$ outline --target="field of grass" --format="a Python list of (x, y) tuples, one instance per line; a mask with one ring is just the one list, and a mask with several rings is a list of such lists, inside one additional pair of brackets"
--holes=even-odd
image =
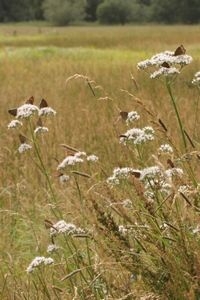
[[(37, 299), (77, 299), (142, 299), (173, 299), (177, 300), (200, 299), (200, 215), (200, 147), (199, 88), (191, 83), (194, 74), (200, 70), (200, 26), (153, 26), (81, 27), (53, 28), (48, 25), (0, 25), (0, 28), (0, 182), (0, 220), (1, 226), (0, 255), (0, 299), (32, 300)], [(169, 82), (163, 78), (151, 80), (147, 72), (137, 69), (137, 63), (165, 50), (173, 51), (183, 43), (187, 54), (193, 57), (192, 63), (182, 69), (180, 75)], [(38, 123), (38, 112), (29, 118), (21, 119), (23, 126), (10, 129), (6, 128), (14, 117), (7, 110), (19, 107), (32, 96), (36, 99), (34, 103), (37, 107), (43, 97), (55, 111), (57, 115), (41, 116), (42, 123), (49, 131), (36, 135), (34, 131)], [(126, 131), (134, 127), (141, 128), (151, 126), (155, 132), (151, 141), (140, 144), (120, 143)], [(114, 179), (120, 184), (109, 184), (107, 179), (112, 176), (114, 168), (133, 168)], [(121, 112), (137, 111), (141, 118), (129, 125), (126, 121), (127, 115)], [(59, 169), (60, 163), (68, 156), (84, 161)], [(18, 148), (25, 143), (33, 147), (29, 150), (20, 154)], [(158, 149), (167, 143), (174, 151), (165, 153)], [(99, 158), (97, 162), (86, 160), (92, 153)], [(36, 262), (29, 266), (35, 257), (40, 257)], [(50, 256), (54, 261), (44, 260)], [(87, 156), (76, 152), (86, 152)]]

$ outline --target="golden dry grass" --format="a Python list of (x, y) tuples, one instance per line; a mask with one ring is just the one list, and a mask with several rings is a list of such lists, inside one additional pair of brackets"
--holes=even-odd
[[(90, 248), (93, 263), (97, 265), (96, 269), (105, 277), (110, 296), (105, 298), (88, 284), (88, 291), (80, 278), (67, 285), (59, 280), (78, 267), (71, 259), (66, 263), (67, 252), (59, 257), (55, 270), (45, 274), (46, 282), (41, 284), (36, 277), (34, 285), (25, 270), (32, 259), (39, 255), (46, 255), (46, 248), (49, 242), (48, 233), (43, 221), (48, 218), (54, 222), (59, 221), (52, 212), (52, 196), (44, 176), (34, 164), (36, 157), (27, 153), (23, 157), (17, 153), (19, 142), (17, 133), (6, 128), (11, 118), (7, 110), (21, 104), (33, 94), (37, 104), (44, 97), (57, 112), (56, 117), (46, 122), (49, 128), (48, 136), (40, 139), (41, 152), (56, 198), (55, 210), (62, 212), (62, 218), (69, 222), (94, 229), (99, 221), (93, 216), (94, 208), (91, 200), (100, 204), (96, 208), (99, 214), (106, 197), (114, 202), (134, 194), (136, 198), (140, 188), (136, 186), (136, 192), (131, 189), (127, 193), (124, 188), (111, 192), (103, 185), (97, 189), (98, 194), (88, 193), (91, 187), (105, 180), (116, 166), (135, 166), (140, 162), (134, 156), (134, 151), (125, 148), (119, 144), (119, 135), (126, 130), (126, 126), (118, 119), (120, 110), (130, 111), (135, 109), (142, 115), (141, 126), (152, 125), (157, 129), (159, 118), (165, 123), (175, 146), (179, 148), (180, 144), (179, 131), (172, 107), (166, 89), (160, 81), (152, 81), (144, 74), (136, 70), (136, 63), (154, 53), (168, 49), (173, 50), (180, 44), (184, 44), (189, 54), (193, 55), (195, 61), (183, 71), (178, 80), (175, 90), (182, 119), (190, 136), (195, 142), (198, 151), (199, 129), (199, 119), (195, 120), (194, 116), (197, 108), (198, 91), (191, 86), (192, 75), (200, 68), (199, 56), (200, 50), (199, 37), (200, 26), (148, 26), (63, 28), (20, 26), (1, 26), (0, 59), (1, 63), (0, 72), (0, 119), (0, 138), (1, 142), (0, 161), (0, 211), (1, 233), (0, 251), (1, 255), (0, 291), (1, 299), (117, 299), (117, 293), (120, 299), (138, 299), (131, 292), (138, 293), (138, 297), (146, 292), (145, 280), (139, 279), (134, 288), (129, 282), (130, 272), (124, 257), (121, 262), (117, 254), (109, 253), (109, 249), (105, 245), (117, 240), (116, 235), (109, 239), (106, 235), (96, 244), (92, 241), (88, 242), (76, 240), (74, 248), (81, 247), (80, 254), (84, 256)], [(84, 151), (96, 154), (100, 159), (96, 166), (86, 166), (77, 170), (91, 174), (90, 180), (80, 176), (65, 186), (61, 186), (56, 175), (58, 162), (65, 158), (65, 152), (60, 146), (63, 142)], [(150, 153), (162, 142), (166, 143), (166, 136), (157, 130), (158, 139), (153, 146), (147, 146), (144, 151), (143, 158), (145, 166), (154, 163)], [(95, 97), (84, 79), (71, 79), (66, 84), (66, 79), (77, 73), (88, 77), (95, 92)], [(143, 263), (154, 273), (158, 272), (149, 256), (143, 252)], [(178, 271), (173, 269), (174, 255), (167, 251), (164, 257), (172, 273)], [(188, 213), (183, 206), (180, 210), (186, 218), (193, 218), (197, 223), (197, 216), (194, 212)], [(83, 287), (83, 295), (75, 297), (80, 281)], [(123, 240), (116, 242), (118, 248), (127, 250)], [(192, 285), (188, 290), (188, 299), (194, 299)], [(30, 137), (27, 124), (20, 132)], [(150, 253), (160, 254), (152, 244)], [(102, 232), (94, 231), (95, 241)], [(181, 257), (179, 263), (180, 269), (186, 258)], [(138, 85), (138, 91), (131, 77), (132, 73)], [(62, 292), (55, 292), (53, 285), (61, 288)], [(141, 106), (130, 93), (142, 101)], [(145, 111), (146, 107), (152, 112), (152, 117)], [(195, 160), (194, 167), (197, 173), (199, 168)], [(119, 221), (124, 213), (123, 209), (119, 214)], [(176, 282), (182, 282), (177, 273)], [(49, 289), (49, 296), (44, 288)], [(84, 264), (79, 264), (84, 270)], [(98, 253), (100, 262), (98, 266)], [(132, 296), (122, 297), (129, 294)]]

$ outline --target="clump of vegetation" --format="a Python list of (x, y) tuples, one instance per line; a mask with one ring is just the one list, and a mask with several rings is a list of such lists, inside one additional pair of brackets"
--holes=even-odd
[[(120, 101), (116, 100), (112, 93), (85, 75), (76, 74), (67, 78), (66, 85), (68, 93), (75, 86), (72, 93), (75, 102), (66, 110), (67, 99), (60, 104), (60, 109), (49, 107), (49, 101), (41, 99), (38, 106), (33, 96), (21, 104), (8, 110), (11, 118), (5, 137), (13, 147), (4, 146), (1, 156), (1, 164), (10, 163), (9, 174), (2, 176), (3, 185), (9, 178), (10, 185), (2, 190), (3, 201), (11, 196), (13, 202), (2, 213), (10, 216), (10, 223), (6, 225), (11, 229), (10, 238), (17, 254), (23, 243), (24, 255), (21, 263), (16, 254), (3, 252), (2, 284), (1, 295), (2, 299), (12, 297), (13, 283), (17, 286), (14, 292), (16, 299), (44, 298), (49, 299), (196, 299), (200, 296), (199, 281), (200, 245), (199, 226), (200, 199), (199, 180), (199, 160), (200, 156), (197, 130), (198, 114), (195, 115), (194, 125), (195, 131), (191, 132), (190, 118), (184, 118), (182, 107), (176, 96), (176, 86), (180, 86), (179, 78), (193, 60), (182, 45), (174, 50), (159, 53), (137, 64), (139, 75), (148, 89), (147, 81), (153, 80), (157, 90), (162, 86), (166, 90), (160, 101), (169, 102), (170, 122), (166, 122), (162, 110), (158, 111), (141, 96), (140, 91), (145, 88), (132, 76), (130, 90), (124, 89), (120, 90)], [(200, 75), (197, 71), (187, 82), (187, 87), (193, 88), (197, 97), (196, 106), (198, 111), (198, 94), (200, 90)], [(80, 109), (82, 98), (81, 89), (88, 89), (87, 99), (93, 96), (90, 108), (86, 105)], [(103, 121), (106, 139), (96, 135)], [(19, 273), (15, 273), (16, 264), (23, 266)], [(76, 132), (79, 122), (85, 116), (83, 125)], [(91, 150), (98, 138), (98, 145), (95, 152)], [(123, 104), (121, 94), (126, 101), (129, 110)], [(51, 80), (55, 83), (55, 74), (51, 74)], [(141, 74), (144, 70), (150, 79)], [(2, 224), (6, 223), (6, 219), (3, 215)], [(177, 91), (182, 94), (183, 82), (181, 82), (182, 89)], [(58, 98), (56, 90), (53, 96)], [(92, 119), (94, 126), (89, 125)], [(68, 117), (70, 122), (64, 123)], [(75, 100), (81, 94), (79, 101)], [(101, 148), (100, 155), (96, 153)]]

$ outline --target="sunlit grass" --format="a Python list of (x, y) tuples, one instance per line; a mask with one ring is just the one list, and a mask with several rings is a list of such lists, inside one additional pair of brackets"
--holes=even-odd
[[(200, 64), (198, 57), (200, 46), (198, 42), (199, 26), (173, 26), (94, 27), (81, 28), (77, 27), (59, 28), (20, 25), (16, 26), (1, 26), (0, 75), (1, 86), (0, 91), (0, 138), (1, 142), (0, 161), (0, 219), (2, 232), (0, 246), (1, 257), (0, 294), (2, 299), (62, 299), (106, 299), (106, 289), (110, 292), (108, 299), (140, 299), (140, 295), (146, 295), (150, 289), (145, 279), (139, 274), (136, 282), (130, 281), (131, 273), (137, 269), (137, 260), (134, 265), (131, 256), (141, 250), (142, 246), (149, 251), (141, 253), (142, 264), (155, 275), (158, 271), (160, 254), (175, 279), (167, 283), (178, 299), (183, 296), (181, 288), (181, 271), (185, 271), (184, 288), (191, 279), (192, 283), (183, 299), (193, 299), (193, 285), (197, 284), (196, 275), (192, 277), (188, 270), (189, 261), (199, 260), (198, 240), (193, 239), (192, 233), (187, 235), (187, 247), (196, 247), (195, 258), (184, 256), (183, 250), (180, 257), (176, 255), (183, 240), (176, 229), (172, 238), (177, 240), (177, 245), (170, 247), (170, 240), (162, 239), (154, 218), (140, 197), (142, 187), (133, 180), (116, 189), (109, 190), (105, 183), (115, 167), (146, 167), (155, 163), (156, 149), (170, 138), (179, 151), (181, 147), (181, 140), (177, 123), (165, 86), (159, 81), (151, 81), (148, 75), (138, 71), (136, 67), (137, 62), (150, 56), (154, 53), (168, 49), (173, 50), (180, 44), (184, 44), (188, 54), (194, 55), (194, 62), (183, 71), (178, 79), (173, 91), (176, 95), (181, 119), (197, 148), (188, 150), (199, 151), (199, 142), (198, 91), (190, 85), (194, 72), (199, 70)], [(40, 150), (53, 190), (56, 195), (56, 204), (52, 203), (52, 195), (44, 175), (38, 167), (38, 157), (27, 153), (22, 157), (17, 151), (19, 144), (18, 133), (6, 128), (12, 118), (7, 111), (22, 104), (33, 94), (37, 105), (43, 97), (58, 112), (54, 118), (44, 121), (49, 128), (49, 134), (39, 139)], [(56, 265), (40, 273), (26, 275), (26, 269), (34, 256), (52, 256), (46, 253), (47, 246), (50, 242), (49, 231), (44, 225), (44, 220), (48, 219), (55, 224), (58, 220), (53, 213), (52, 207), (68, 222), (72, 222), (81, 227), (89, 228), (92, 238), (87, 240), (78, 238), (66, 240), (57, 238), (64, 251), (55, 258)], [(142, 155), (142, 160), (138, 157), (136, 149), (119, 144), (119, 136), (128, 129), (119, 117), (120, 110), (125, 111), (137, 110), (141, 116), (139, 126), (153, 126), (157, 132), (155, 144), (145, 145)], [(59, 145), (64, 143), (99, 157), (99, 164), (80, 167), (78, 171), (88, 173), (91, 177), (75, 176), (65, 186), (59, 183), (57, 167), (67, 154), (65, 150)], [(166, 214), (175, 227), (179, 226), (182, 231), (185, 223), (189, 224), (192, 219), (194, 224), (198, 224), (198, 211), (193, 210), (184, 199), (180, 198), (178, 204), (179, 212), (170, 198), (162, 210), (158, 208), (158, 222), (163, 221)], [(134, 240), (135, 253), (128, 250), (125, 240), (119, 238), (113, 228), (114, 224), (109, 216), (114, 217), (114, 222), (125, 225), (135, 218), (147, 222), (153, 232), (144, 231), (138, 242)], [(134, 210), (128, 211), (116, 204), (127, 198), (133, 199)], [(65, 81), (76, 73), (85, 75), (91, 84), (93, 92), (85, 80), (81, 78)], [(190, 159), (198, 180), (199, 162), (197, 157)], [(152, 286), (151, 291), (166, 295), (168, 288), (163, 292), (158, 283), (157, 287)], [(19, 130), (31, 140), (30, 129), (28, 125)], [(160, 118), (167, 127), (168, 132), (164, 135), (159, 125)], [(181, 183), (192, 183), (190, 171)], [(108, 229), (100, 223), (100, 219), (107, 223)], [(155, 246), (163, 244), (163, 252)], [(183, 164), (185, 170), (189, 170), (187, 162)], [(182, 227), (179, 222), (182, 214), (183, 220)], [(176, 165), (182, 166), (176, 157)], [(197, 120), (193, 115), (197, 111)], [(178, 273), (176, 266), (181, 267)], [(168, 163), (163, 159), (163, 165)]]

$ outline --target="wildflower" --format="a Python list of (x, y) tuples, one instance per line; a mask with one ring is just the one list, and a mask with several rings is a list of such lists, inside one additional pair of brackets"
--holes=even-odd
[[(160, 75), (166, 76), (170, 76), (174, 75), (179, 74), (182, 67), (191, 63), (192, 61), (192, 57), (186, 54), (185, 55), (185, 50), (183, 46), (181, 46), (177, 48), (175, 52), (169, 51), (162, 52), (155, 55), (150, 58), (140, 62), (137, 65), (138, 69), (144, 70), (150, 67), (156, 67), (160, 68), (158, 70), (153, 72), (149, 77), (153, 79), (162, 76)], [(177, 69), (177, 66), (179, 66), (179, 69)]]
[(99, 159), (96, 155), (92, 154), (92, 155), (87, 156), (87, 161), (97, 162)]
[(132, 173), (137, 172), (141, 172), (138, 170), (136, 170), (132, 168), (128, 167), (120, 168), (118, 167), (113, 170), (113, 172), (112, 176), (111, 176), (107, 179), (107, 183), (111, 185), (118, 185), (120, 183), (120, 179), (125, 179)]
[(67, 167), (68, 166), (70, 166), (75, 165), (75, 164), (84, 162), (84, 160), (76, 155), (72, 156), (71, 154), (70, 156), (68, 156), (58, 165), (57, 170), (63, 169)]
[(150, 77), (152, 79), (158, 78), (163, 75), (163, 76), (167, 76), (166, 77), (171, 75), (180, 74), (180, 72), (177, 68), (173, 67), (168, 68), (164, 67), (160, 67), (162, 68), (158, 68), (160, 69), (156, 71), (151, 74)]
[(155, 178), (156, 176), (160, 176), (161, 174), (161, 170), (159, 166), (153, 166), (151, 167), (145, 168), (139, 172), (141, 172), (140, 178), (141, 180), (146, 179)]
[(72, 223), (67, 223), (63, 220), (60, 220), (50, 228), (50, 235), (53, 236), (57, 235), (57, 234), (61, 233), (69, 235), (78, 234), (82, 234), (86, 232), (82, 229), (77, 227)]
[(40, 112), (39, 111), (38, 107), (34, 105), (30, 104), (25, 104), (21, 105), (21, 106), (17, 108), (17, 113), (16, 117), (19, 118), (28, 118), (36, 113)]
[(19, 146), (18, 151), (20, 153), (22, 153), (27, 151), (31, 149), (32, 147), (32, 146), (26, 143), (23, 143)]
[(34, 130), (34, 132), (36, 135), (42, 133), (48, 132), (48, 128), (47, 127), (39, 126), (35, 128), (37, 129)]
[(120, 233), (124, 235), (127, 234), (128, 231), (129, 230), (122, 225), (119, 225), (118, 230)]
[(49, 253), (56, 252), (59, 248), (60, 247), (54, 244), (50, 244), (49, 246), (48, 244), (47, 251)]
[(44, 107), (40, 108), (39, 112), (39, 116), (43, 116), (56, 115), (56, 111), (55, 110), (48, 106), (46, 107)]
[(174, 176), (182, 177), (183, 173), (183, 170), (180, 168), (172, 168), (167, 170), (163, 173), (167, 176), (166, 177), (170, 178)]
[(195, 85), (200, 86), (200, 71), (197, 72), (197, 74), (196, 72), (192, 81), (192, 84)]
[(61, 184), (63, 184), (67, 182), (67, 180), (68, 182), (70, 178), (71, 177), (65, 174), (60, 174), (59, 176), (59, 180)]
[(186, 195), (190, 194), (192, 190), (191, 186), (184, 184), (186, 185), (183, 185), (179, 186), (178, 191), (178, 192)]
[(36, 257), (35, 257), (28, 267), (26, 271), (28, 272), (26, 273), (30, 273), (32, 272), (37, 268), (42, 265), (49, 265), (54, 263), (54, 260), (52, 258), (48, 257), (48, 258), (38, 256)]
[(139, 120), (140, 119), (140, 115), (135, 111), (130, 111), (132, 112), (128, 112), (127, 118), (126, 121), (127, 125), (129, 122), (132, 122), (136, 120)]
[(13, 120), (8, 124), (7, 128), (8, 126), (8, 130), (9, 129), (17, 128), (23, 125), (22, 122), (21, 122), (18, 120)]
[(160, 152), (167, 153), (173, 153), (173, 148), (168, 144), (162, 144), (159, 149), (158, 151)]
[(121, 135), (120, 139), (120, 143), (124, 143), (126, 146), (127, 141), (129, 141), (134, 142), (132, 143), (136, 145), (138, 144), (142, 144), (146, 142), (147, 141), (152, 141), (154, 138), (154, 131), (152, 127), (146, 126), (148, 127), (141, 128), (143, 129), (137, 128), (133, 128), (129, 130), (125, 133)]
[(86, 153), (82, 151), (78, 151), (80, 152), (76, 152), (74, 156), (77, 157), (86, 156)]

